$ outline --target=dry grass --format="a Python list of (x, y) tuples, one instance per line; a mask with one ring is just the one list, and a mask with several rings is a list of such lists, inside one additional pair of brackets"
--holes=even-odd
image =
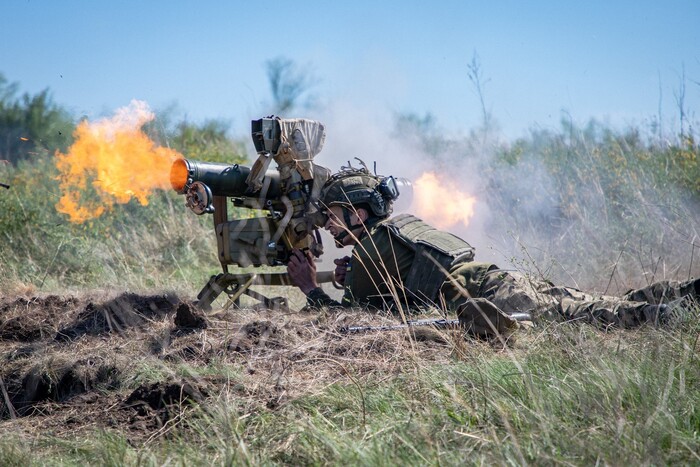
[[(26, 316), (24, 333), (2, 334), (0, 349), (3, 361), (0, 375), (6, 389), (0, 429), (6, 441), (0, 445), (0, 457), (5, 463), (65, 459), (59, 463), (141, 464), (186, 463), (367, 463), (452, 464), (469, 456), (476, 463), (594, 463), (593, 450), (608, 464), (649, 455), (659, 463), (694, 460), (691, 451), (700, 445), (692, 424), (700, 422), (694, 403), (700, 401), (697, 320), (664, 330), (650, 328), (604, 333), (586, 325), (553, 323), (542, 327), (524, 326), (508, 346), (466, 338), (461, 331), (426, 328), (350, 335), (339, 333), (342, 326), (395, 324), (394, 316), (372, 314), (361, 310), (296, 312), (252, 309), (218, 310), (208, 315), (206, 329), (184, 329), (173, 324), (179, 303), (172, 297), (110, 294), (36, 298), (32, 301), (4, 298), (1, 303), (2, 329), (15, 317)], [(22, 439), (32, 452), (13, 449), (8, 442)], [(95, 310), (112, 313), (112, 321), (95, 319)], [(594, 450), (577, 437), (587, 431)], [(619, 445), (609, 444), (612, 433), (617, 433)], [(54, 338), (58, 335), (76, 335), (73, 339)], [(20, 395), (32, 400), (22, 405)]]

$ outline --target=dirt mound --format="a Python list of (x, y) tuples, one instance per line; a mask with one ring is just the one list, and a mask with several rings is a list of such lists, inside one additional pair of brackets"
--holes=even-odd
[(63, 297), (55, 295), (50, 295), (45, 297), (17, 298), (0, 304), (0, 340), (13, 340), (27, 342), (41, 339), (46, 336), (55, 334), (57, 322), (64, 316), (81, 308), (81, 301), (75, 297)]
[(385, 373), (401, 371), (406, 356), (415, 353), (429, 359), (450, 359), (449, 339), (422, 340), (411, 334), (401, 332), (343, 335), (337, 329), (352, 324), (387, 324), (396, 322), (396, 318), (367, 313), (318, 311), (292, 312), (287, 310), (241, 309), (222, 310), (205, 315), (173, 294), (145, 295), (124, 293), (101, 298), (95, 294), (71, 297), (18, 298), (0, 301), (0, 423), (8, 429), (49, 432), (56, 436), (79, 436), (95, 429), (120, 430), (133, 443), (142, 443), (168, 432), (197, 406), (205, 411), (219, 398), (234, 399), (249, 411), (274, 410), (301, 395), (312, 393), (318, 388), (352, 376), (353, 380), (378, 371)]
[(130, 413), (129, 419), (132, 430), (150, 430), (162, 428), (168, 422), (180, 414), (185, 406), (204, 402), (207, 393), (193, 383), (182, 381), (177, 382), (169, 381), (141, 385), (129, 395), (119, 408)]
[(181, 328), (198, 329), (204, 329), (208, 326), (206, 318), (203, 313), (191, 304), (182, 302), (178, 305), (174, 322), (175, 325)]
[(48, 402), (65, 402), (73, 397), (96, 389), (107, 390), (118, 388), (120, 383), (120, 370), (99, 357), (93, 358), (88, 357), (72, 361), (67, 360), (59, 362), (55, 361), (38, 363), (28, 368), (25, 372), (17, 371), (3, 376), (7, 406), (7, 413), (1, 413), (2, 417), (33, 415), (38, 405)]
[(131, 293), (125, 293), (115, 298), (102, 304), (88, 303), (76, 322), (60, 330), (56, 335), (56, 340), (62, 341), (75, 339), (84, 335), (97, 335), (109, 332), (121, 332), (130, 327), (138, 327), (144, 325), (149, 319), (160, 318), (175, 312), (181, 301), (174, 295), (163, 295), (143, 296)]
[(68, 402), (77, 396), (96, 391), (111, 391), (119, 388), (121, 375), (131, 363), (138, 360), (138, 355), (129, 355), (129, 350), (122, 355), (114, 350), (115, 343), (103, 340), (86, 341), (78, 347), (70, 343), (82, 336), (103, 336), (112, 332), (129, 340), (128, 330), (139, 330), (168, 319), (183, 301), (173, 295), (143, 295), (124, 293), (118, 296), (100, 301), (94, 296), (58, 296), (6, 299), (0, 302), (0, 402), (0, 419), (22, 417), (46, 412), (51, 404)]

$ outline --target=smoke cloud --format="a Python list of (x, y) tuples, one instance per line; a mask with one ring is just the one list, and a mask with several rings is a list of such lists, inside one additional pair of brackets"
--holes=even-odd
[[(640, 180), (625, 186), (637, 176), (633, 165), (612, 175), (595, 157), (608, 150), (607, 142), (585, 134), (577, 135), (578, 141), (561, 141), (557, 134), (545, 135), (543, 148), (537, 147), (536, 134), (531, 135), (533, 145), (518, 160), (508, 164), (495, 162), (505, 150), (511, 155), (514, 143), (500, 140), (497, 131), (465, 130), (463, 134), (444, 134), (437, 125), (426, 129), (397, 124), (397, 114), (342, 101), (313, 117), (325, 122), (327, 133), (326, 145), (315, 161), (335, 171), (358, 157), (380, 174), (416, 180), (427, 171), (442, 175), (462, 192), (475, 197), (474, 214), (467, 226), (459, 223), (444, 228), (472, 244), (477, 250), (476, 261), (492, 262), (503, 268), (532, 273), (555, 282), (608, 293), (622, 293), (631, 288), (644, 286), (654, 280), (679, 278), (700, 275), (700, 211), (694, 198), (687, 193), (659, 185), (652, 180)], [(561, 152), (561, 157), (577, 157), (570, 176), (555, 175), (544, 163), (543, 153), (553, 147)], [(336, 253), (335, 247), (326, 247), (326, 259), (341, 256), (350, 250)], [(400, 211), (416, 213), (416, 202), (409, 206), (401, 206)], [(603, 145), (598, 147), (587, 147), (588, 143)], [(567, 168), (563, 158), (557, 162)]]
[[(478, 260), (504, 264), (504, 258), (512, 256), (514, 252), (503, 243), (504, 237), (488, 228), (492, 223), (492, 211), (488, 205), (488, 179), (481, 174), (482, 167), (486, 166), (493, 154), (486, 143), (477, 147), (458, 142), (462, 137), (439, 134), (438, 140), (455, 140), (446, 148), (427, 147), (421, 139), (424, 135), (409, 131), (410, 127), (398, 128), (396, 114), (371, 108), (362, 108), (347, 102), (339, 102), (319, 118), (326, 126), (327, 136), (325, 148), (315, 161), (336, 171), (342, 166), (360, 157), (372, 171), (375, 162), (378, 174), (409, 178), (413, 183), (426, 173), (433, 173), (458, 189), (461, 193), (452, 193), (453, 199), (444, 199), (445, 203), (452, 201), (464, 201), (455, 196), (473, 196), (476, 200), (473, 206), (474, 214), (467, 226), (459, 221), (444, 229), (466, 240), (476, 248)], [(395, 213), (404, 212), (416, 214), (418, 201), (415, 197), (408, 206), (400, 197), (395, 207)], [(531, 206), (533, 210), (539, 207)]]

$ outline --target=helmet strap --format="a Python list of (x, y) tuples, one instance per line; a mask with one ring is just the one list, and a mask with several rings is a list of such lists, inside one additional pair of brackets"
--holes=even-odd
[(346, 228), (336, 236), (334, 238), (336, 245), (341, 248), (344, 246), (342, 242), (351, 232), (357, 228), (366, 226), (366, 224), (361, 221), (357, 224), (351, 224), (351, 221), (349, 209), (343, 206), (342, 205), (343, 218)]

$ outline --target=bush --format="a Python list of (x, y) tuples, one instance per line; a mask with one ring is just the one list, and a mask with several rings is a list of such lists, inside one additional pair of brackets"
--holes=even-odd
[(16, 97), (17, 84), (9, 84), (7, 80), (0, 72), (0, 159), (14, 163), (35, 157), (46, 151), (53, 153), (56, 149), (65, 150), (70, 144), (74, 126), (70, 115), (61, 107), (53, 103), (48, 89), (33, 96), (25, 93), (20, 99)]
[(620, 133), (592, 121), (583, 130), (565, 122), (559, 132), (539, 131), (500, 149), (488, 168), (489, 203), (499, 212), (491, 228), (515, 231), (520, 244), (527, 246), (531, 258), (545, 267), (555, 279), (574, 278), (589, 287), (607, 288), (612, 280), (618, 283), (612, 289), (643, 285), (654, 280), (700, 272), (700, 263), (694, 260), (694, 250), (698, 246), (700, 193), (698, 165), (699, 146), (690, 137), (671, 145), (663, 146), (644, 140), (636, 128)]
[[(136, 200), (110, 208), (102, 217), (75, 225), (56, 211), (55, 206), (61, 196), (53, 154), (62, 147), (57, 144), (35, 152), (32, 158), (16, 158), (13, 164), (0, 165), (0, 180), (12, 186), (0, 193), (0, 286), (6, 291), (18, 286), (54, 290), (70, 287), (110, 287), (116, 284), (128, 288), (176, 287), (192, 291), (218, 269), (216, 247), (210, 216), (197, 217), (185, 208), (183, 198), (172, 191), (158, 191), (150, 197), (148, 205), (142, 207)], [(234, 163), (245, 160), (241, 142), (226, 137), (223, 123), (208, 122), (201, 126), (183, 123), (159, 136), (191, 157)], [(82, 195), (88, 203), (97, 200), (97, 193), (86, 192)]]

